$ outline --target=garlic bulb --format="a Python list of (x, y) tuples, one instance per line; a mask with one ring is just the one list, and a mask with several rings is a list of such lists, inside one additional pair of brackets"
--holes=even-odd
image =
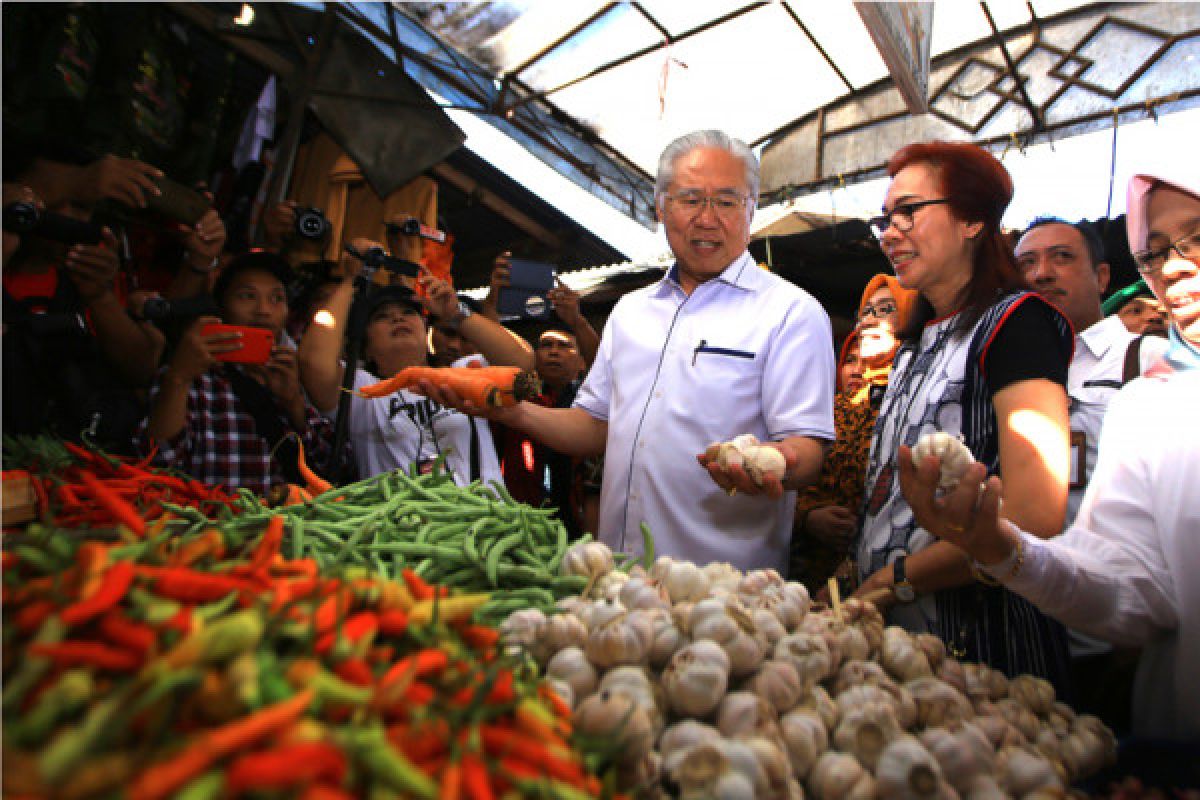
[(596, 691), (615, 691), (627, 694), (634, 698), (649, 717), (656, 736), (660, 733), (664, 722), (662, 711), (661, 689), (642, 667), (632, 666), (621, 666), (607, 671), (601, 678)]
[(674, 653), (687, 643), (687, 639), (676, 626), (673, 616), (669, 612), (662, 610), (650, 612), (654, 624), (653, 631), (653, 638), (648, 654), (648, 663), (655, 668), (662, 668)]
[(843, 659), (842, 644), (840, 633), (842, 627), (832, 613), (823, 611), (807, 615), (802, 621), (796, 632), (801, 632), (819, 636), (825, 643), (830, 655), (832, 671), (837, 671)]
[(879, 659), (884, 668), (899, 681), (906, 682), (919, 677), (930, 676), (932, 672), (928, 659), (922, 650), (918, 649), (908, 632), (898, 627), (890, 626), (884, 629)]
[(778, 713), (785, 713), (793, 708), (803, 696), (806, 688), (792, 664), (786, 661), (772, 659), (764, 662), (757, 673), (753, 675), (747, 683), (747, 688), (768, 703)]
[(979, 775), (973, 780), (965, 791), (961, 793), (962, 800), (1008, 800), (1009, 795), (1001, 789), (994, 776), (990, 775)]
[(547, 618), (543, 634), (530, 649), (535, 658), (540, 664), (544, 664), (556, 653), (569, 646), (584, 647), (588, 638), (588, 628), (576, 615), (568, 613), (555, 614)]
[(938, 678), (972, 700), (968, 692), (966, 676), (962, 664), (955, 659), (947, 658), (941, 662), (935, 673)]
[(665, 759), (670, 759), (675, 753), (705, 742), (713, 742), (721, 739), (721, 735), (716, 728), (693, 719), (684, 719), (667, 728), (663, 733), (659, 741), (658, 749)]
[(616, 775), (617, 783), (633, 795), (640, 796), (644, 793), (649, 797), (659, 783), (663, 773), (663, 758), (659, 752), (650, 750), (640, 758), (622, 763), (617, 765)]
[(671, 606), (666, 591), (656, 584), (650, 578), (632, 577), (619, 589), (618, 597), (622, 605), (629, 609), (658, 609), (669, 610)]
[(705, 600), (697, 604), (691, 612), (690, 630), (693, 640), (711, 640), (719, 643), (729, 657), (732, 675), (736, 677), (746, 676), (755, 672), (767, 655), (768, 645), (766, 639), (759, 634), (747, 612), (734, 601)]
[(835, 699), (839, 716), (839, 720), (853, 708), (871, 705), (882, 705), (890, 708), (900, 727), (908, 729), (917, 723), (917, 705), (909, 692), (889, 680), (878, 685), (868, 684), (850, 687), (839, 693)]
[(727, 562), (713, 562), (703, 566), (702, 570), (709, 581), (710, 593), (720, 590), (736, 593), (743, 574)]
[(796, 632), (783, 637), (777, 644), (774, 651), (774, 658), (791, 663), (804, 683), (810, 686), (823, 680), (832, 673), (834, 667), (827, 643), (821, 636), (803, 632)]
[(888, 743), (903, 733), (890, 708), (884, 705), (870, 705), (851, 708), (842, 716), (833, 732), (832, 741), (838, 750), (854, 755), (863, 766), (873, 771), (881, 753)]
[(662, 684), (668, 705), (679, 714), (697, 717), (704, 717), (715, 709), (726, 691), (730, 667), (729, 658), (718, 644), (710, 640), (698, 640), (684, 647), (673, 655), (662, 674)]
[(742, 743), (747, 746), (754, 755), (764, 780), (762, 784), (755, 787), (759, 797), (777, 797), (786, 792), (792, 777), (792, 771), (788, 757), (778, 737), (769, 737), (760, 735), (742, 739)]
[(569, 547), (564, 555), (560, 564), (560, 573), (565, 576), (580, 576), (590, 579), (596, 579), (614, 570), (615, 566), (612, 551), (606, 544), (596, 541), (590, 541), (583, 543), (577, 543)]
[(1026, 740), (1031, 742), (1036, 739), (1040, 728), (1040, 719), (1028, 707), (1012, 698), (1006, 698), (995, 704), (997, 711), (1002, 718), (1009, 722)]
[(737, 594), (751, 595), (760, 594), (770, 588), (782, 588), (787, 584), (780, 574), (774, 569), (757, 569), (748, 573), (742, 578), (737, 587)]
[(997, 752), (996, 769), (1002, 788), (1014, 795), (1021, 796), (1040, 788), (1064, 788), (1061, 780), (1052, 763), (1042, 756), (1022, 747), (1007, 747)]
[(619, 690), (601, 690), (584, 699), (575, 710), (573, 717), (574, 728), (582, 734), (611, 738), (619, 745), (618, 759), (626, 762), (635, 761), (646, 753), (654, 745), (655, 733), (650, 715), (630, 694)]
[(819, 716), (827, 730), (832, 730), (836, 725), (839, 718), (838, 707), (825, 689), (818, 685), (812, 687), (806, 697), (797, 705), (795, 710), (806, 710), (811, 711)]
[(753, 481), (759, 486), (764, 485), (766, 478), (771, 477), (781, 481), (786, 473), (786, 458), (779, 449), (768, 444), (751, 447), (743, 451), (744, 468)]
[(630, 579), (630, 575), (620, 570), (614, 570), (603, 575), (594, 581), (591, 591), (587, 593), (587, 597), (599, 600), (616, 600), (622, 587)]
[(602, 669), (622, 665), (634, 665), (643, 663), (646, 659), (653, 639), (653, 619), (635, 611), (630, 611), (601, 625), (592, 627), (586, 645), (586, 654), (593, 664)]
[(689, 561), (679, 561), (663, 556), (656, 561), (651, 573), (666, 592), (671, 604), (685, 601), (697, 602), (705, 598), (709, 591), (709, 579), (701, 568)]
[(747, 691), (736, 691), (728, 693), (721, 701), (717, 710), (716, 725), (719, 732), (726, 738), (737, 738), (757, 735), (778, 736), (777, 716), (774, 708), (759, 696)]
[(968, 699), (948, 684), (931, 676), (925, 676), (905, 683), (904, 688), (908, 690), (917, 704), (917, 724), (921, 727), (930, 727), (968, 720), (975, 716), (974, 708)]
[(1004, 747), (1024, 744), (1026, 740), (1019, 730), (1007, 721), (998, 710), (993, 713), (981, 713), (972, 721), (987, 737), (993, 749), (998, 751)]
[[(733, 467), (743, 467), (745, 459), (741, 449), (732, 443), (729, 442), (717, 444), (715, 451), (717, 464), (725, 471)], [(713, 450), (711, 446), (707, 452), (711, 454)]]
[(958, 723), (950, 726), (929, 728), (920, 734), (920, 741), (937, 760), (945, 780), (961, 793), (967, 792), (979, 776), (993, 774), (995, 754), (987, 735), (973, 723)]
[(936, 672), (946, 658), (947, 652), (944, 642), (937, 636), (927, 633), (919, 633), (912, 636), (913, 644), (924, 653), (931, 669)]
[(973, 702), (979, 699), (984, 699), (996, 702), (1008, 696), (1009, 688), (1009, 680), (1003, 673), (985, 665), (969, 663), (962, 665), (965, 676), (968, 696), (972, 698)]
[(590, 602), (580, 607), (574, 612), (590, 631), (606, 624), (611, 621), (624, 615), (626, 611), (625, 607), (618, 601), (614, 599), (606, 599)]
[(815, 800), (874, 800), (876, 793), (875, 781), (869, 772), (851, 755), (830, 750), (819, 756), (808, 776), (806, 785)]
[(824, 724), (815, 712), (804, 710), (790, 712), (781, 717), (779, 724), (792, 766), (794, 776), (802, 780), (806, 777), (819, 756), (828, 748), (828, 733)]
[(506, 646), (512, 646), (530, 650), (544, 635), (547, 621), (545, 614), (537, 609), (521, 609), (510, 614), (501, 625), (499, 630), (501, 642)]
[(549, 661), (546, 667), (546, 677), (565, 683), (570, 687), (575, 698), (582, 699), (589, 695), (596, 689), (598, 678), (595, 668), (581, 648), (577, 646), (569, 646), (557, 652)]
[(778, 574), (771, 572), (746, 578), (742, 583), (748, 587), (762, 586), (756, 590), (739, 591), (739, 600), (748, 608), (753, 610), (764, 609), (774, 614), (786, 631), (794, 631), (804, 618), (812, 604), (810, 596), (803, 585), (795, 582), (777, 583), (772, 582), (772, 577)]
[(751, 618), (755, 628), (765, 640), (769, 649), (773, 651), (774, 647), (788, 632), (778, 617), (769, 610), (758, 608), (751, 611)]
[(852, 687), (864, 685), (881, 686), (886, 683), (895, 683), (878, 662), (863, 660), (847, 660), (839, 668), (830, 688), (835, 697)]
[(938, 456), (940, 461), (939, 489), (950, 491), (956, 486), (968, 467), (975, 462), (973, 455), (960, 439), (944, 432), (939, 431), (922, 436), (912, 450), (913, 465), (919, 467), (923, 460), (930, 455)]
[(681, 798), (724, 798), (728, 800), (753, 800), (755, 794), (753, 781), (744, 774), (732, 768), (730, 762), (720, 746), (721, 742), (700, 744), (688, 749), (678, 763), (670, 773), (673, 780), (679, 787)]
[(887, 745), (879, 757), (875, 772), (878, 796), (900, 800), (931, 800), (948, 796), (943, 783), (940, 766), (935, 758), (913, 736), (905, 735), (897, 738)]
[(1027, 674), (1017, 676), (1009, 681), (1009, 697), (1016, 700), (1024, 705), (1036, 714), (1047, 714), (1052, 710), (1055, 702), (1055, 692), (1053, 686), (1046, 680)]

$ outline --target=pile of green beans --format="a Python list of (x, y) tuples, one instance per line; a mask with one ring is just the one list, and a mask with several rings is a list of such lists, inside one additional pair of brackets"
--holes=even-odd
[(540, 509), (516, 502), (500, 484), (484, 485), (478, 482), (461, 488), (442, 470), (419, 476), (397, 470), (321, 494), (308, 502), (271, 510), (247, 495), (241, 495), (242, 513), (221, 523), (222, 530), (259, 529), (272, 514), (285, 515), (284, 555), (292, 559), (313, 558), (325, 573), (346, 567), (365, 568), (398, 581), (406, 566), (428, 581), (463, 590), (493, 592), (493, 598), (476, 616), (483, 622), (499, 622), (515, 609), (533, 607), (550, 610), (558, 598), (581, 593), (587, 581), (580, 576), (559, 576), (559, 567), (569, 543), (566, 529), (551, 509)]

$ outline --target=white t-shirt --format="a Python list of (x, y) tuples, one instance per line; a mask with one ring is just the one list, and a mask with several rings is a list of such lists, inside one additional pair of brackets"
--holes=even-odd
[[(401, 390), (391, 395), (380, 398), (352, 397), (349, 433), (353, 445), (360, 476), (364, 478), (399, 468), (407, 470), (414, 462), (426, 470), (439, 455), (445, 454), (445, 464), (460, 486), (471, 483), (471, 453), (473, 429), (477, 440), (479, 459), (479, 478), (486, 484), (491, 481), (504, 482), (487, 420), (473, 418), (454, 409), (446, 408), (423, 396), (406, 390)], [(381, 379), (360, 368), (355, 375), (354, 389), (376, 383)], [(453, 366), (463, 366), (480, 356), (469, 356), (455, 362)]]

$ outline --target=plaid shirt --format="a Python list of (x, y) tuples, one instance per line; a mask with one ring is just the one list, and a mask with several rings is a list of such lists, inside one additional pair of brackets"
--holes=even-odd
[[(244, 409), (230, 382), (219, 367), (208, 371), (194, 382), (188, 391), (186, 424), (180, 432), (169, 440), (159, 441), (155, 462), (180, 469), (206, 484), (248, 489), (264, 497), (271, 485), (286, 482), (282, 472), (271, 457), (271, 446), (258, 432), (253, 416)], [(332, 423), (306, 401), (307, 422), (304, 430), (298, 431), (308, 464), (318, 470), (327, 463), (332, 451)], [(148, 453), (154, 445), (148, 434), (148, 417), (139, 426), (136, 444), (143, 453)], [(152, 405), (160, 389), (164, 368), (151, 390)], [(286, 414), (280, 413), (279, 417), (285, 431), (295, 430)]]

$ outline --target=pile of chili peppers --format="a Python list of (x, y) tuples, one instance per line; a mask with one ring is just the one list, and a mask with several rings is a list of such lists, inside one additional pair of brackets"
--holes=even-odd
[(12, 466), (14, 450), (19, 450), (22, 464), (29, 472), (38, 501), (38, 515), (43, 516), (53, 511), (53, 524), (64, 527), (112, 528), (121, 525), (138, 534), (144, 533), (145, 525), (173, 508), (193, 508), (213, 516), (223, 509), (236, 510), (237, 495), (218, 487), (210, 487), (194, 479), (149, 466), (152, 456), (140, 461), (118, 457), (71, 443), (40, 437), (6, 441), (5, 468)]
[(35, 524), (18, 533), (20, 548), (9, 548), (13, 534), (5, 533), (3, 567), (3, 789), (5, 796), (79, 798), (125, 796), (135, 800), (232, 797), (260, 793), (324, 800), (355, 797), (486, 798), (521, 797), (576, 798), (612, 796), (611, 784), (590, 774), (571, 742), (570, 709), (539, 680), (526, 660), (501, 652), (496, 630), (471, 622), (488, 594), (452, 594), (406, 570), (396, 582), (355, 565), (322, 571), (312, 559), (286, 559), (280, 552), (289, 520), (277, 515), (256, 528), (166, 512), (134, 526), (125, 497), (109, 504), (91, 484), (126, 469), (124, 461), (99, 474), (95, 460), (76, 466), (81, 483), (117, 522), (118, 537), (97, 538), (89, 531)]

